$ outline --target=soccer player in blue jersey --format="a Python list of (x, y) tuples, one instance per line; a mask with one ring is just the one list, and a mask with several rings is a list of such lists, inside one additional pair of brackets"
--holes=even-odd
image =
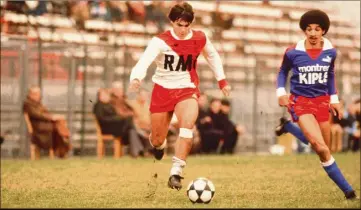
[[(330, 141), (329, 109), (341, 119), (343, 114), (339, 102), (335, 85), (335, 78), (334, 67), (336, 56), (336, 50), (332, 45), (330, 41), (324, 37), (328, 30), (330, 25), (330, 21), (328, 15), (320, 10), (311, 10), (302, 15), (299, 25), (302, 30), (305, 34), (306, 38), (300, 41), (294, 46), (288, 48), (284, 54), (282, 64), (277, 79), (277, 94), (279, 106), (287, 107), (292, 117), (293, 121), (297, 123), (313, 149), (318, 155), (322, 166), (328, 175), (344, 193), (347, 199), (357, 198), (355, 192), (342, 174), (330, 152), (326, 142)], [(290, 96), (288, 96), (285, 87), (289, 70), (292, 70), (292, 75), (290, 81)]]

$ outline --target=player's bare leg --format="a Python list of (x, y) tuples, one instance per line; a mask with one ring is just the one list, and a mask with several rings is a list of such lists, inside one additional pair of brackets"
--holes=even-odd
[(346, 180), (337, 165), (334, 158), (332, 156), (329, 148), (326, 143), (330, 141), (330, 127), (329, 122), (324, 122), (318, 123), (314, 116), (310, 114), (301, 115), (298, 122), (305, 136), (306, 136), (315, 152), (317, 153), (321, 161), (321, 164), (328, 175), (337, 185), (341, 189), (345, 195), (346, 199), (352, 199), (356, 198), (355, 192)]
[(193, 128), (198, 115), (198, 103), (195, 98), (189, 98), (178, 103), (175, 108), (175, 113), (178, 119), (179, 123), (180, 133), (179, 131), (179, 136), (176, 143), (175, 150), (175, 155), (172, 159), (173, 163), (170, 173), (170, 177), (168, 183), (169, 188), (180, 190), (182, 186), (181, 183), (182, 175), (182, 171), (186, 164), (186, 159), (192, 147), (193, 135)]
[(330, 151), (323, 137), (320, 126), (314, 116), (314, 115), (310, 114), (306, 114), (299, 117), (299, 121), (298, 123), (302, 131), (309, 141), (311, 145), (314, 150), (318, 155), (321, 161), (321, 162), (325, 162), (331, 159), (331, 155)]
[(161, 160), (164, 154), (164, 149), (166, 145), (166, 137), (168, 133), (168, 130), (169, 126), (173, 113), (173, 111), (170, 112), (154, 113), (151, 114), (151, 133), (149, 138), (151, 146), (155, 147), (154, 148), (153, 153), (154, 151), (154, 155), (157, 160)]

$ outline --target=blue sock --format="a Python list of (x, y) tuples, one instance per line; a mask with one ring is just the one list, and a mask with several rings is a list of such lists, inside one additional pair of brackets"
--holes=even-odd
[(290, 121), (289, 121), (284, 124), (285, 130), (293, 135), (303, 143), (307, 145), (308, 145), (309, 142), (308, 141), (304, 135), (301, 129)]
[(331, 159), (328, 161), (323, 163), (321, 162), (322, 165), (324, 169), (328, 175), (337, 185), (344, 193), (348, 192), (353, 191), (352, 187), (350, 185), (346, 180), (342, 174), (336, 163), (334, 158), (331, 155)]

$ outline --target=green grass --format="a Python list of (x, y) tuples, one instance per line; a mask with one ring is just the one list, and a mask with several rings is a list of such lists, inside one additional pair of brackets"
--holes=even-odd
[[(155, 162), (152, 158), (144, 159), (133, 159), (126, 157), (116, 160), (109, 157), (102, 160), (94, 158), (73, 158), (65, 160), (55, 160), (43, 159), (38, 161), (20, 160), (1, 160), (1, 207), (5, 208), (14, 207), (23, 208), (27, 207), (38, 208), (52, 207), (57, 208), (133, 208), (137, 207), (164, 208), (273, 208), (360, 208), (360, 200), (352, 201), (345, 200), (343, 194), (334, 183), (330, 180), (321, 166), (316, 155), (308, 155), (272, 156), (190, 156), (184, 172), (183, 189), (179, 191), (169, 189), (166, 185), (171, 164), (171, 157), (167, 156), (164, 160)], [(186, 186), (192, 179), (203, 176), (208, 178), (214, 183), (216, 190), (214, 198), (210, 204), (191, 204), (186, 195)], [(347, 179), (360, 196), (360, 153), (334, 154), (339, 166)]]

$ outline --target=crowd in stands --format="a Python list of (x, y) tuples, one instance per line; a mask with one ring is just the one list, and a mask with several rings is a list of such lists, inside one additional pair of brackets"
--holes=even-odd
[(131, 21), (145, 25), (150, 23), (154, 24), (158, 27), (159, 31), (163, 31), (165, 26), (168, 22), (167, 14), (168, 10), (164, 5), (168, 2), (160, 1), (110, 1), (90, 0), (86, 1), (68, 0), (62, 1), (50, 0), (48, 1), (2, 1), (2, 9), (20, 14), (23, 14), (35, 16), (40, 16), (50, 14), (57, 14), (66, 17), (70, 17), (74, 19), (78, 28), (80, 29), (84, 29), (84, 21), (91, 19), (95, 19), (114, 22), (122, 22)]
[[(152, 24), (156, 26), (159, 32), (164, 31), (169, 22), (167, 15), (170, 7), (178, 1), (112, 1), (90, 0), (66, 0), (62, 1), (51, 0), (47, 1), (1, 1), (1, 15), (3, 20), (4, 11), (10, 11), (15, 13), (36, 16), (41, 16), (51, 14), (72, 18), (75, 22), (78, 29), (85, 29), (85, 21), (90, 20), (99, 20), (122, 23), (133, 22), (141, 24), (145, 26), (147, 24)], [(228, 29), (232, 28), (234, 16), (221, 13), (219, 10), (220, 1), (216, 1), (216, 10), (212, 12), (212, 25), (217, 33), (224, 29)]]

